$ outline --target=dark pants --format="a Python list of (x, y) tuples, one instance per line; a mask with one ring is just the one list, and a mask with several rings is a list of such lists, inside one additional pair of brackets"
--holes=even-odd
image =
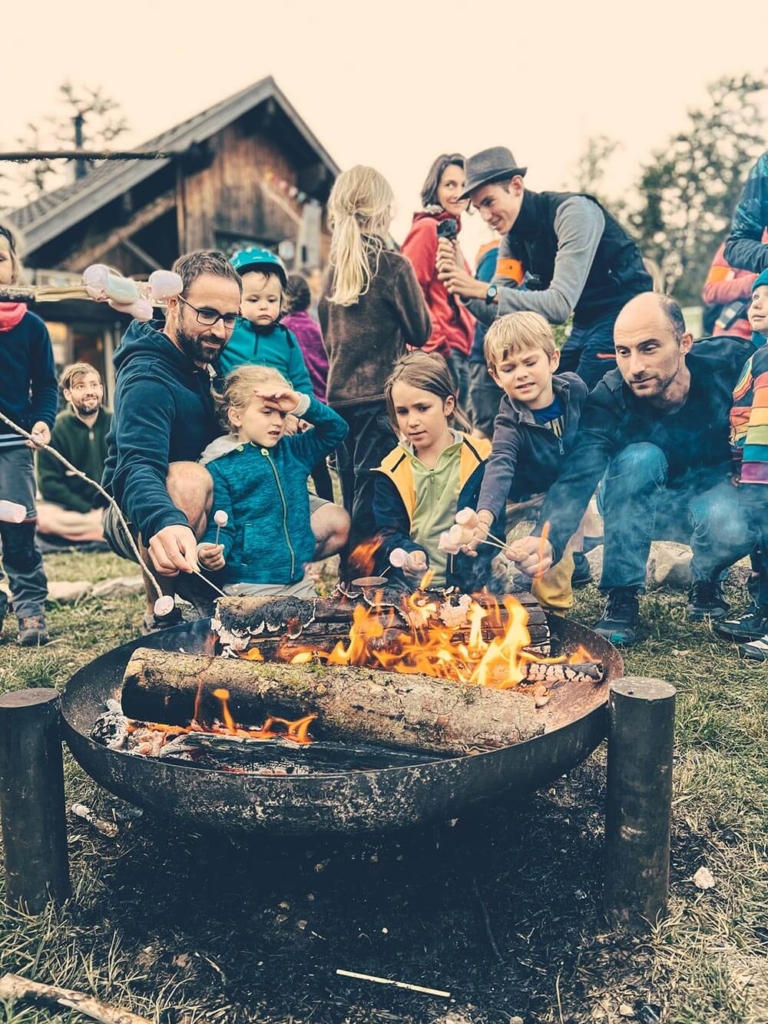
[(20, 618), (44, 614), (47, 584), (42, 555), (35, 541), (36, 525), (34, 459), (31, 449), (23, 446), (0, 452), (0, 498), (24, 505), (27, 511), (27, 518), (22, 524), (0, 523), (3, 563), (9, 581), (15, 614)]
[(613, 329), (618, 314), (617, 310), (595, 321), (587, 327), (574, 327), (561, 352), (559, 372), (568, 371), (576, 372), (591, 390), (601, 379), (605, 373), (616, 368), (616, 363), (613, 336)]
[(344, 506), (352, 518), (348, 549), (351, 550), (360, 543), (373, 537), (375, 533), (375, 522), (373, 514), (373, 491), (374, 487), (373, 470), (379, 466), (384, 458), (397, 444), (397, 438), (389, 422), (385, 402), (380, 400), (335, 409), (349, 425), (349, 433), (339, 452), (339, 466)]
[(490, 375), (486, 363), (472, 362), (470, 366), (470, 402), (472, 414), (472, 425), (474, 429), (480, 432), (488, 439), (493, 437), (494, 422), (499, 410), (499, 405), (504, 393)]
[(311, 476), (318, 496), (330, 502), (334, 502), (333, 488), (331, 476), (326, 460), (324, 459), (311, 468)]
[(604, 518), (604, 559), (600, 589), (606, 591), (619, 587), (644, 588), (647, 562), (652, 539), (667, 539), (689, 544), (693, 551), (691, 570), (694, 581), (716, 580), (725, 569), (754, 549), (758, 539), (754, 521), (746, 515), (740, 502), (740, 490), (722, 475), (709, 474), (690, 481), (688, 486), (667, 487), (667, 459), (662, 450), (653, 444), (642, 442), (628, 445), (610, 461), (598, 495), (598, 506)]
[(469, 367), (468, 356), (452, 348), (447, 358), (447, 362), (455, 385), (458, 404), (463, 412), (468, 412), (469, 383)]
[(758, 535), (759, 549), (751, 553), (753, 572), (758, 573), (757, 587), (753, 595), (756, 603), (761, 607), (768, 608), (768, 486), (757, 484), (741, 484), (737, 489), (740, 506), (746, 518), (754, 527)]

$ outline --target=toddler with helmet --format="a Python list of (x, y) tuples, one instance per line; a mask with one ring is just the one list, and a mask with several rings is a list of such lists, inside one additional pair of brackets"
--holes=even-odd
[(219, 358), (219, 369), (225, 375), (244, 364), (257, 364), (274, 368), (288, 380), (295, 391), (304, 394), (313, 394), (310, 378), (303, 355), (294, 335), (279, 322), (283, 313), (283, 294), (287, 281), (287, 274), (280, 258), (269, 250), (258, 248), (248, 248), (235, 254), (230, 262), (242, 279), (243, 287), (241, 311), (242, 316)]

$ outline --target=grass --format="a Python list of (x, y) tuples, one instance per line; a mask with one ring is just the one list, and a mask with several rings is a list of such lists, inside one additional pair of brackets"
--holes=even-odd
[[(73, 898), (65, 908), (30, 919), (6, 909), (0, 916), (0, 969), (90, 992), (162, 1024), (308, 1022), (328, 1024), (388, 1021), (528, 1022), (666, 1021), (672, 1024), (765, 1024), (768, 1013), (768, 671), (739, 660), (733, 647), (719, 642), (705, 625), (684, 622), (682, 595), (656, 592), (641, 601), (647, 639), (625, 655), (627, 674), (663, 677), (678, 686), (671, 899), (669, 916), (646, 941), (607, 933), (600, 917), (605, 749), (520, 808), (500, 806), (427, 829), (390, 836), (255, 842), (201, 834), (146, 816), (121, 823), (117, 839), (106, 838), (78, 819), (68, 819)], [(143, 607), (139, 596), (53, 607), (48, 617), (55, 643), (40, 650), (22, 651), (8, 640), (0, 646), (0, 691), (41, 684), (62, 687), (77, 666), (137, 635)], [(47, 560), (50, 579), (100, 579), (131, 573), (127, 564), (112, 556), (56, 555)], [(82, 801), (107, 818), (125, 805), (92, 783), (66, 755), (67, 804)], [(337, 967), (452, 991), (453, 1002), (337, 977)], [(0, 1003), (0, 1020), (10, 1024), (84, 1020), (78, 1015)], [(600, 611), (600, 595), (591, 587), (580, 593), (575, 617), (589, 625)], [(715, 875), (715, 889), (698, 891), (691, 877), (704, 864)]]

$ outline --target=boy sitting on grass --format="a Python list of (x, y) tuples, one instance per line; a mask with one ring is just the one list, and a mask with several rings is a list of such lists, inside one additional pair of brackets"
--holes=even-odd
[[(557, 478), (573, 443), (588, 390), (586, 384), (574, 373), (555, 374), (560, 358), (550, 324), (535, 312), (517, 312), (498, 318), (488, 330), (484, 344), (485, 356), (490, 375), (504, 392), (494, 427), (492, 449), (483, 480), (477, 506), (480, 524), (467, 550), (472, 552), (487, 535), (494, 520), (504, 516), (507, 499), (519, 501), (545, 493)], [(562, 559), (533, 583), (532, 592), (543, 606), (562, 613), (573, 605), (571, 578), (574, 568), (574, 556), (569, 544)]]

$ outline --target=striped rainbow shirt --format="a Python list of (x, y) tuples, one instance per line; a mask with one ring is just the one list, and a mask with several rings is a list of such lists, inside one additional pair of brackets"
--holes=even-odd
[[(731, 444), (736, 461), (741, 460), (740, 481), (744, 484), (768, 484), (768, 346), (762, 338), (763, 344), (746, 363), (734, 390), (734, 404), (731, 410)], [(761, 336), (752, 336), (756, 340)]]

